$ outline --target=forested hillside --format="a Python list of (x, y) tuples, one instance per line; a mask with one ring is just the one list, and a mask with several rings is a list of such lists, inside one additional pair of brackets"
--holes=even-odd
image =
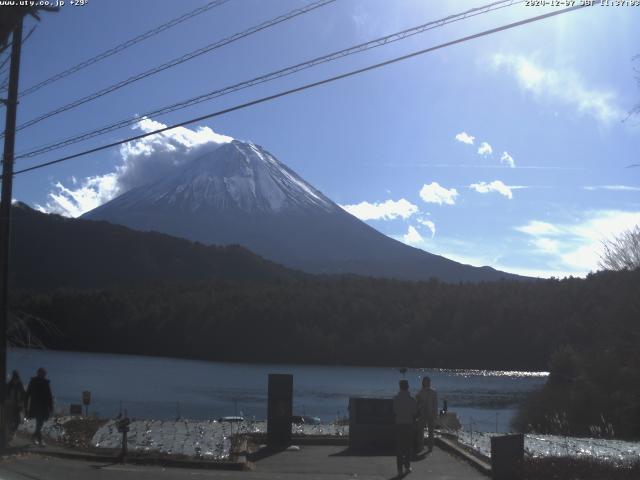
[(564, 345), (606, 350), (630, 339), (626, 332), (638, 326), (640, 272), (600, 272), (585, 279), (550, 280), (535, 282), (500, 282), (454, 285), (437, 282), (406, 282), (355, 277), (314, 277), (274, 282), (232, 283), (226, 282), (103, 289), (61, 289), (38, 293), (31, 291), (16, 292), (13, 299), (13, 309), (33, 314), (53, 322), (63, 333), (59, 336), (45, 338), (51, 348), (188, 357), (216, 360), (271, 361), (396, 365), (546, 370), (553, 351)]
[(137, 232), (124, 227), (103, 222), (72, 219), (56, 215), (42, 214), (19, 202), (12, 208), (11, 287), (44, 290), (62, 287), (99, 288), (104, 287), (158, 284), (165, 282), (187, 282), (223, 279), (231, 281), (276, 281), (302, 275), (260, 257), (240, 246), (207, 246), (156, 232)]

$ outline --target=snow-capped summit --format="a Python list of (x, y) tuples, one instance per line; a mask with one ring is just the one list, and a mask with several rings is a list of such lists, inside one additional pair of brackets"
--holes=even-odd
[[(228, 211), (237, 210), (247, 213), (303, 212), (308, 209), (319, 209), (330, 212), (338, 207), (320, 192), (303, 180), (294, 172), (258, 145), (234, 140), (204, 155), (185, 166), (175, 174), (152, 183), (134, 189), (124, 194), (109, 204), (110, 209), (117, 205), (122, 208), (135, 208), (146, 204), (158, 206), (164, 205), (168, 207), (195, 212), (205, 209), (214, 209), (218, 211)], [(101, 207), (92, 212), (88, 217), (92, 217), (100, 211)]]
[(460, 264), (401, 243), (382, 234), (346, 212), (264, 149), (254, 144), (234, 140), (178, 168), (168, 176), (133, 189), (84, 215), (86, 219), (102, 220), (125, 225), (138, 230), (154, 230), (208, 244), (240, 244), (265, 257), (288, 266), (316, 273), (352, 273), (406, 279), (427, 279), (434, 277), (449, 281), (492, 280), (511, 276), (487, 267), (479, 268)]

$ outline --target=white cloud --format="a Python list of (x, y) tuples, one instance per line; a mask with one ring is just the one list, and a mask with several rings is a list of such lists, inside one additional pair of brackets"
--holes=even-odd
[(361, 220), (392, 220), (398, 218), (407, 219), (418, 212), (418, 207), (405, 199), (403, 198), (397, 201), (389, 200), (379, 203), (371, 203), (364, 201), (358, 204), (350, 205), (340, 205), (343, 209)]
[(501, 157), (500, 156), (500, 161), (501, 163), (505, 163), (511, 167), (511, 168), (515, 168), (515, 162), (513, 158), (508, 152), (504, 151)]
[(556, 265), (558, 270), (563, 269), (581, 275), (597, 270), (600, 257), (603, 252), (603, 242), (607, 241), (640, 223), (640, 211), (598, 210), (582, 213), (580, 219), (572, 223), (565, 223), (551, 224), (546, 222), (534, 221), (515, 229), (532, 237), (531, 244), (538, 253), (546, 255)]
[(561, 233), (560, 229), (554, 225), (550, 223), (534, 220), (523, 226), (517, 227), (515, 228), (516, 230), (533, 236), (540, 235), (556, 235)]
[(421, 217), (417, 219), (417, 222), (426, 227), (431, 231), (431, 237), (432, 239), (435, 235), (436, 231), (436, 226), (434, 222), (430, 220)]
[[(163, 177), (170, 171), (189, 162), (205, 153), (212, 151), (223, 144), (231, 142), (234, 138), (215, 133), (210, 127), (198, 127), (195, 131), (184, 127), (179, 127), (168, 131), (124, 144), (119, 148), (123, 164), (117, 168), (119, 183), (124, 191)], [(144, 118), (134, 127), (146, 133), (165, 127), (165, 124)]]
[(469, 185), (469, 188), (483, 194), (486, 193), (496, 192), (510, 199), (513, 199), (512, 188), (506, 185), (500, 180), (495, 180), (488, 183), (484, 182), (480, 182)]
[(424, 240), (416, 228), (410, 225), (406, 234), (402, 236), (404, 243), (415, 245), (420, 243)]
[(535, 238), (532, 242), (536, 247), (540, 251), (548, 253), (555, 253), (559, 251), (560, 244), (558, 240), (546, 238)]
[[(104, 203), (133, 188), (161, 178), (177, 167), (181, 166), (222, 145), (231, 142), (233, 138), (218, 134), (208, 127), (199, 127), (193, 131), (183, 126), (124, 144), (120, 148), (121, 163), (115, 167), (115, 171), (101, 176), (88, 177), (82, 180), (71, 177), (71, 186), (66, 186), (59, 182), (55, 184), (53, 191), (49, 193), (47, 203), (43, 206), (36, 204), (36, 208), (44, 212), (58, 213), (67, 216), (76, 217)], [(147, 118), (142, 118), (133, 128), (146, 133), (166, 127), (165, 125)]]
[(617, 191), (640, 191), (640, 187), (623, 185), (597, 185), (595, 186), (584, 186), (583, 189), (590, 191), (602, 190)]
[(455, 203), (455, 197), (459, 195), (455, 188), (447, 189), (441, 186), (436, 182), (432, 182), (430, 185), (424, 184), (419, 194), (423, 201), (430, 203), (454, 205)]
[(612, 91), (592, 88), (586, 85), (580, 75), (573, 71), (567, 69), (561, 70), (544, 67), (523, 55), (505, 54), (497, 54), (492, 57), (493, 67), (504, 69), (513, 75), (517, 80), (521, 88), (534, 94), (535, 98), (554, 100), (575, 108), (579, 113), (590, 116), (605, 125), (624, 119), (626, 115), (625, 111), (617, 105), (617, 95)]
[(475, 137), (470, 135), (463, 131), (463, 132), (457, 134), (455, 137), (456, 140), (462, 143), (472, 145), (474, 142)]
[[(483, 242), (477, 243), (467, 240), (463, 241), (456, 238), (445, 238), (441, 237), (439, 241), (435, 240), (429, 244), (428, 251), (445, 257), (461, 263), (481, 267), (487, 265), (502, 271), (533, 277), (543, 277), (547, 278), (553, 276), (559, 278), (577, 274), (575, 270), (548, 262), (541, 261), (539, 256), (534, 258), (533, 263), (529, 260), (532, 266), (525, 265), (513, 259), (504, 258), (505, 248), (504, 243), (489, 245)], [(530, 252), (526, 257), (531, 257)], [(547, 256), (555, 258), (553, 255)]]
[(486, 142), (482, 142), (480, 146), (476, 152), (480, 155), (487, 156), (492, 154), (493, 150), (491, 146), (491, 145)]
[[(47, 202), (44, 206), (36, 204), (35, 207), (39, 211), (47, 213), (55, 213), (67, 216), (76, 217), (81, 215), (85, 212), (95, 208), (117, 196), (120, 192), (120, 188), (118, 184), (117, 174), (112, 173), (101, 176), (89, 177), (82, 181), (78, 187), (73, 189), (65, 187), (62, 183), (58, 182), (54, 185), (56, 190), (49, 193)], [(77, 186), (78, 182), (72, 178), (72, 183)]]

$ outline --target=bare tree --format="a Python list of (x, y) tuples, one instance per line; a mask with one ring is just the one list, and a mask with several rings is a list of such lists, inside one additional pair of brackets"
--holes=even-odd
[(32, 348), (46, 348), (45, 344), (38, 336), (36, 332), (42, 334), (46, 337), (61, 336), (62, 332), (51, 322), (40, 317), (22, 311), (14, 312), (10, 312), (7, 334), (8, 345), (13, 347)]
[(601, 256), (599, 264), (601, 268), (609, 270), (634, 270), (640, 267), (640, 224), (624, 232), (611, 240), (604, 242), (604, 251)]

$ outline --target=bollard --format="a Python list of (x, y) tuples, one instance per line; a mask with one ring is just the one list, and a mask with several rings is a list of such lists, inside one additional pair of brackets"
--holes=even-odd
[(85, 407), (85, 417), (88, 417), (88, 408), (91, 403), (91, 392), (89, 391), (83, 391), (82, 394), (82, 402)]
[(495, 480), (519, 480), (523, 478), (523, 473), (522, 469), (524, 456), (524, 434), (516, 434), (512, 435), (496, 436), (491, 438), (491, 450), (492, 478)]
[(118, 421), (118, 430), (122, 435), (121, 460), (123, 463), (127, 454), (127, 435), (129, 431), (130, 420), (127, 415), (127, 410), (125, 409), (124, 417)]
[(268, 379), (268, 409), (267, 414), (268, 418), (267, 429), (267, 444), (269, 448), (276, 449), (286, 448), (291, 445), (291, 423), (293, 400), (293, 375), (287, 374), (269, 374)]

